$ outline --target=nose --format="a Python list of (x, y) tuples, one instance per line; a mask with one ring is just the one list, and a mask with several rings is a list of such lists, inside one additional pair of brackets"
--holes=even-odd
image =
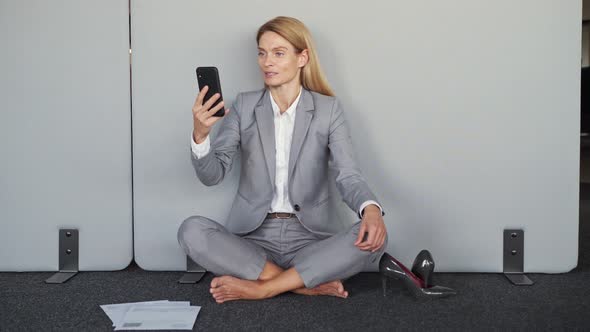
[(264, 59), (263, 63), (265, 67), (268, 67), (273, 65), (272, 58), (270, 56), (266, 55), (264, 58)]

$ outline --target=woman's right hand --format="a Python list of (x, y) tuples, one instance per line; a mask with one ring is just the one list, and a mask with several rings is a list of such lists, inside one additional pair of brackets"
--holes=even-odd
[(196, 144), (202, 143), (207, 137), (213, 125), (222, 118), (229, 113), (229, 109), (226, 109), (224, 116), (220, 117), (212, 116), (224, 106), (224, 100), (211, 109), (211, 107), (215, 101), (219, 99), (220, 96), (218, 92), (203, 104), (203, 100), (209, 88), (208, 86), (205, 86), (199, 93), (192, 109), (194, 125), (193, 138)]

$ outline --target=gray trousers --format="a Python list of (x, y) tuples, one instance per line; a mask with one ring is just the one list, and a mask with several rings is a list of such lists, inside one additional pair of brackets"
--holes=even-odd
[(262, 271), (267, 260), (285, 269), (294, 267), (308, 289), (329, 281), (346, 279), (366, 269), (381, 257), (387, 246), (388, 239), (387, 234), (383, 246), (376, 252), (361, 250), (354, 245), (360, 228), (360, 221), (343, 231), (332, 236), (318, 235), (307, 230), (297, 218), (281, 219), (265, 219), (261, 226), (252, 232), (239, 236), (228, 231), (225, 227), (213, 220), (200, 216), (192, 216), (183, 221), (178, 231), (178, 242), (187, 255), (204, 268), (216, 275), (231, 275), (242, 279), (257, 280)]

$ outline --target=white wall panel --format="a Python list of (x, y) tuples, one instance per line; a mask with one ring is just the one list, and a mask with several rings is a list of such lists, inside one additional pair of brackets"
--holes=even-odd
[[(228, 106), (238, 92), (262, 87), (256, 61), (255, 32), (260, 25), (277, 14), (298, 17), (308, 25), (316, 40), (322, 65), (345, 109), (361, 167), (368, 181), (387, 211), (386, 221), (390, 237), (388, 251), (408, 264), (423, 247), (432, 251), (439, 271), (472, 272), (502, 272), (502, 245), (504, 228), (525, 229), (525, 272), (569, 272), (577, 263), (578, 231), (579, 90), (581, 1), (534, 0), (485, 2), (465, 0), (444, 1), (388, 1), (356, 2), (302, 0), (297, 2), (255, 1), (169, 1), (132, 1), (135, 216), (135, 258), (143, 268), (157, 270), (184, 269), (185, 258), (175, 239), (180, 221), (196, 213), (224, 222), (236, 189), (238, 173), (232, 172), (219, 187), (204, 187), (194, 175), (189, 154), (189, 142), (192, 129), (192, 107), (197, 91), (195, 66), (218, 65)], [(341, 202), (334, 202), (343, 225), (353, 222), (353, 215)]]
[(131, 174), (131, 126), (130, 122), (128, 5), (126, 1), (71, 1), (66, 0), (32, 1), (0, 0), (0, 7), (0, 174), (0, 271), (54, 271), (58, 269), (58, 232), (60, 228), (75, 228), (79, 230), (79, 270), (116, 270), (125, 268), (132, 259)]

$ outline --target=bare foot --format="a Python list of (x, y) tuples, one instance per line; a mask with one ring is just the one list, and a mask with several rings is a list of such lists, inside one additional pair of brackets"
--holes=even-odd
[(319, 285), (313, 288), (301, 288), (291, 291), (298, 294), (307, 295), (327, 295), (340, 297), (347, 298), (348, 292), (344, 290), (343, 283), (339, 280), (334, 280), (336, 281), (327, 282)]
[(219, 277), (215, 277), (211, 282), (211, 287), (210, 291), (218, 304), (228, 301), (242, 299), (262, 299), (268, 297), (268, 296), (261, 286), (261, 281), (245, 280), (230, 276), (223, 276)]

